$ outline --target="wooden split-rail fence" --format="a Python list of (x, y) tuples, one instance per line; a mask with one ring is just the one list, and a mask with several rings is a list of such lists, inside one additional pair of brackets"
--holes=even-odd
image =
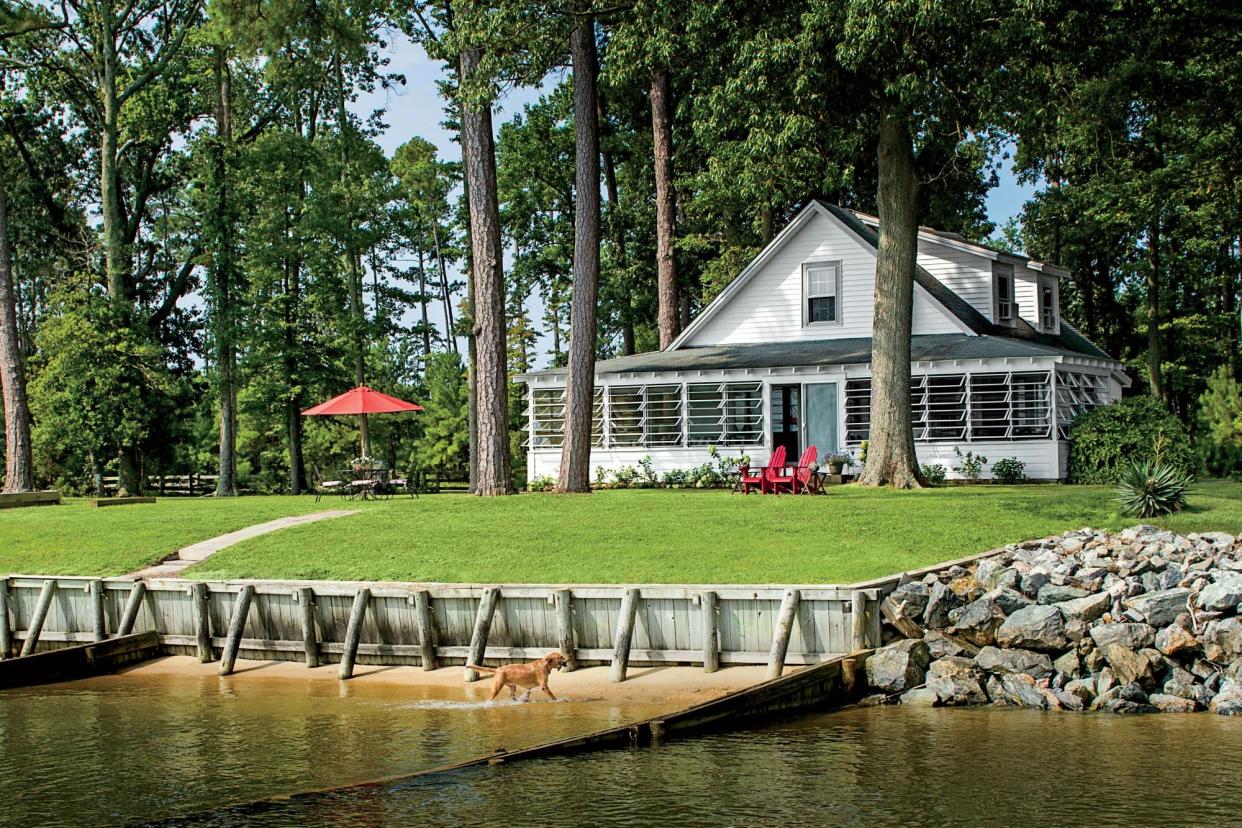
[[(304, 660), (309, 667), (338, 662), (340, 678), (350, 678), (356, 664), (420, 665), (427, 670), (445, 666), (530, 660), (559, 649), (574, 666), (609, 664), (613, 681), (623, 681), (630, 665), (673, 664), (702, 665), (707, 673), (732, 664), (767, 664), (769, 677), (779, 675), (784, 666), (814, 664), (881, 644), (879, 600), (887, 590), (868, 586), (602, 586), (480, 585), (256, 580), (219, 582), (11, 576), (0, 580), (0, 658), (148, 631), (155, 632), (165, 653), (195, 655), (203, 662), (220, 660), (220, 674), (231, 674), (236, 659)], [(478, 678), (467, 668), (466, 681)]]

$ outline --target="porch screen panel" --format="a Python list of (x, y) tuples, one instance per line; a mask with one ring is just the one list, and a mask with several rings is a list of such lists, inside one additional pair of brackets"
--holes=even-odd
[(536, 448), (557, 447), (561, 446), (563, 441), (565, 410), (565, 389), (535, 389), (531, 393), (530, 415), (533, 425), (532, 446)]
[(597, 385), (593, 391), (592, 426), (592, 446), (603, 447), (604, 443), (604, 389)]
[(912, 428), (914, 440), (924, 442), (927, 438), (928, 427), (927, 412), (927, 402), (928, 398), (927, 385), (927, 377), (923, 375), (911, 376), (910, 387)]
[(1009, 376), (1003, 373), (972, 374), (969, 381), (970, 391), (970, 416), (971, 438), (975, 440), (1001, 440), (1008, 439), (1011, 426)]
[(611, 386), (609, 390), (609, 446), (641, 446), (644, 434), (644, 390), (642, 386)]
[(967, 434), (966, 375), (927, 375), (927, 426), (925, 440), (930, 442), (943, 441), (957, 441), (965, 439)]
[(1015, 372), (1010, 375), (1011, 416), (1012, 427), (1010, 435), (1011, 439), (1046, 439), (1052, 436), (1051, 375), (1049, 371), (1041, 372)]
[(682, 445), (682, 403), (681, 384), (673, 385), (647, 386), (645, 390), (644, 410), (646, 427), (644, 445), (656, 447)]
[(741, 446), (761, 444), (764, 438), (762, 384), (758, 382), (750, 383), (730, 383), (725, 385), (724, 407), (725, 425), (721, 444), (725, 446)]
[(692, 446), (716, 445), (722, 443), (725, 429), (725, 385), (720, 383), (687, 384), (687, 413), (688, 443)]
[(1062, 439), (1068, 439), (1073, 421), (1082, 414), (1108, 402), (1108, 381), (1106, 377), (1074, 371), (1057, 370), (1056, 410), (1058, 431)]
[(856, 446), (869, 437), (870, 414), (870, 398), (871, 382), (869, 378), (848, 379), (845, 384), (845, 441), (847, 445)]

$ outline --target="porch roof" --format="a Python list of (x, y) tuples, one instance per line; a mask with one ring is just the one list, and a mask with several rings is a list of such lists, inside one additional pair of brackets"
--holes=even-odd
[[(674, 371), (828, 366), (870, 363), (871, 356), (871, 337), (775, 343), (755, 343), (693, 347), (683, 346), (680, 350), (650, 352), (597, 361), (596, 374)], [(1005, 336), (954, 334), (912, 336), (911, 361), (937, 361), (1006, 358), (1073, 356), (1112, 360), (1079, 337), (1084, 346), (1064, 335), (1057, 343)], [(524, 374), (516, 378), (567, 374), (567, 368), (558, 368)]]

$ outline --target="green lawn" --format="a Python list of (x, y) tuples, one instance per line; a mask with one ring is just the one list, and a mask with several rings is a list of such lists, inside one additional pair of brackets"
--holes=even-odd
[[(1088, 525), (1119, 528), (1138, 522), (1117, 514), (1108, 487), (1035, 486), (948, 488), (917, 492), (872, 491), (853, 487), (832, 488), (828, 497), (743, 497), (717, 491), (609, 491), (586, 496), (525, 495), (498, 500), (446, 495), (363, 504), (359, 515), (284, 530), (228, 548), (188, 571), (191, 576), (492, 582), (543, 582), (788, 583), (845, 582), (883, 575), (985, 550), (1002, 544)], [(81, 504), (0, 512), (0, 570), (29, 573), (117, 574), (156, 560), (181, 545), (275, 517), (341, 506), (335, 499), (316, 505), (310, 497), (256, 497), (237, 500), (163, 500), (155, 505), (92, 510)], [(1208, 482), (1195, 488), (1188, 511), (1160, 523), (1180, 532), (1219, 530), (1242, 534), (1242, 483)]]

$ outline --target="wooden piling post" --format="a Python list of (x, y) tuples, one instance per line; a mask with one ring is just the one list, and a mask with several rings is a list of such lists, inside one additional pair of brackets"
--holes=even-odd
[(136, 581), (130, 591), (117, 632), (118, 636), (123, 636), (131, 634), (141, 607), (147, 587), (144, 581)]
[(352, 677), (362, 626), (370, 599), (370, 590), (364, 587), (356, 593), (349, 618), (343, 650), (338, 675), (341, 680), (346, 680)]
[(703, 668), (705, 673), (713, 673), (719, 669), (719, 658), (720, 654), (718, 630), (718, 597), (716, 592), (708, 591), (700, 595), (701, 623), (703, 642)]
[(96, 642), (104, 641), (107, 637), (106, 624), (104, 583), (97, 579), (90, 582), (89, 588), (93, 621), (93, 635)]
[(768, 680), (781, 677), (799, 601), (800, 596), (797, 590), (790, 589), (786, 591), (782, 601), (770, 653), (767, 676)]
[(854, 590), (851, 595), (851, 651), (866, 649), (867, 645), (866, 620), (866, 594), (860, 590)]
[(12, 629), (10, 625), (10, 599), (8, 582), (7, 578), (0, 580), (0, 660), (9, 658), (12, 652)]
[(209, 593), (207, 585), (202, 582), (196, 582), (191, 586), (192, 608), (192, 617), (195, 629), (197, 655), (201, 663), (207, 663), (213, 660), (214, 654), (211, 639), (209, 604)]
[(305, 661), (308, 668), (315, 668), (319, 666), (319, 653), (315, 615), (315, 604), (314, 589), (307, 587), (298, 589), (297, 596), (299, 604), (301, 624), (305, 657)]
[[(499, 588), (488, 588), (484, 592), (480, 602), (470, 644), (467, 663), (482, 666), (480, 662), (484, 659), (490, 627), (500, 594)], [(479, 674), (474, 670), (467, 667), (464, 673), (464, 681), (473, 682), (478, 680)]]
[(253, 585), (244, 585), (236, 597), (218, 673), (222, 676), (227, 676), (232, 674), (254, 591)]
[(20, 654), (26, 657), (34, 652), (53, 598), (57, 583), (52, 579), (47, 579), (44, 583), (38, 598)]
[(422, 667), (424, 671), (431, 671), (436, 670), (435, 640), (433, 616), (431, 611), (429, 591), (419, 590), (414, 594), (416, 628), (419, 639)]
[(562, 669), (568, 672), (576, 670), (576, 643), (573, 622), (573, 615), (572, 592), (568, 589), (559, 589), (554, 591), (555, 612), (557, 625), (558, 649), (567, 661)]
[(626, 590), (623, 597), (619, 614), (610, 674), (610, 682), (615, 683), (623, 682), (626, 676), (636, 613), (638, 599), (640, 594), (638, 589), (632, 588)]

